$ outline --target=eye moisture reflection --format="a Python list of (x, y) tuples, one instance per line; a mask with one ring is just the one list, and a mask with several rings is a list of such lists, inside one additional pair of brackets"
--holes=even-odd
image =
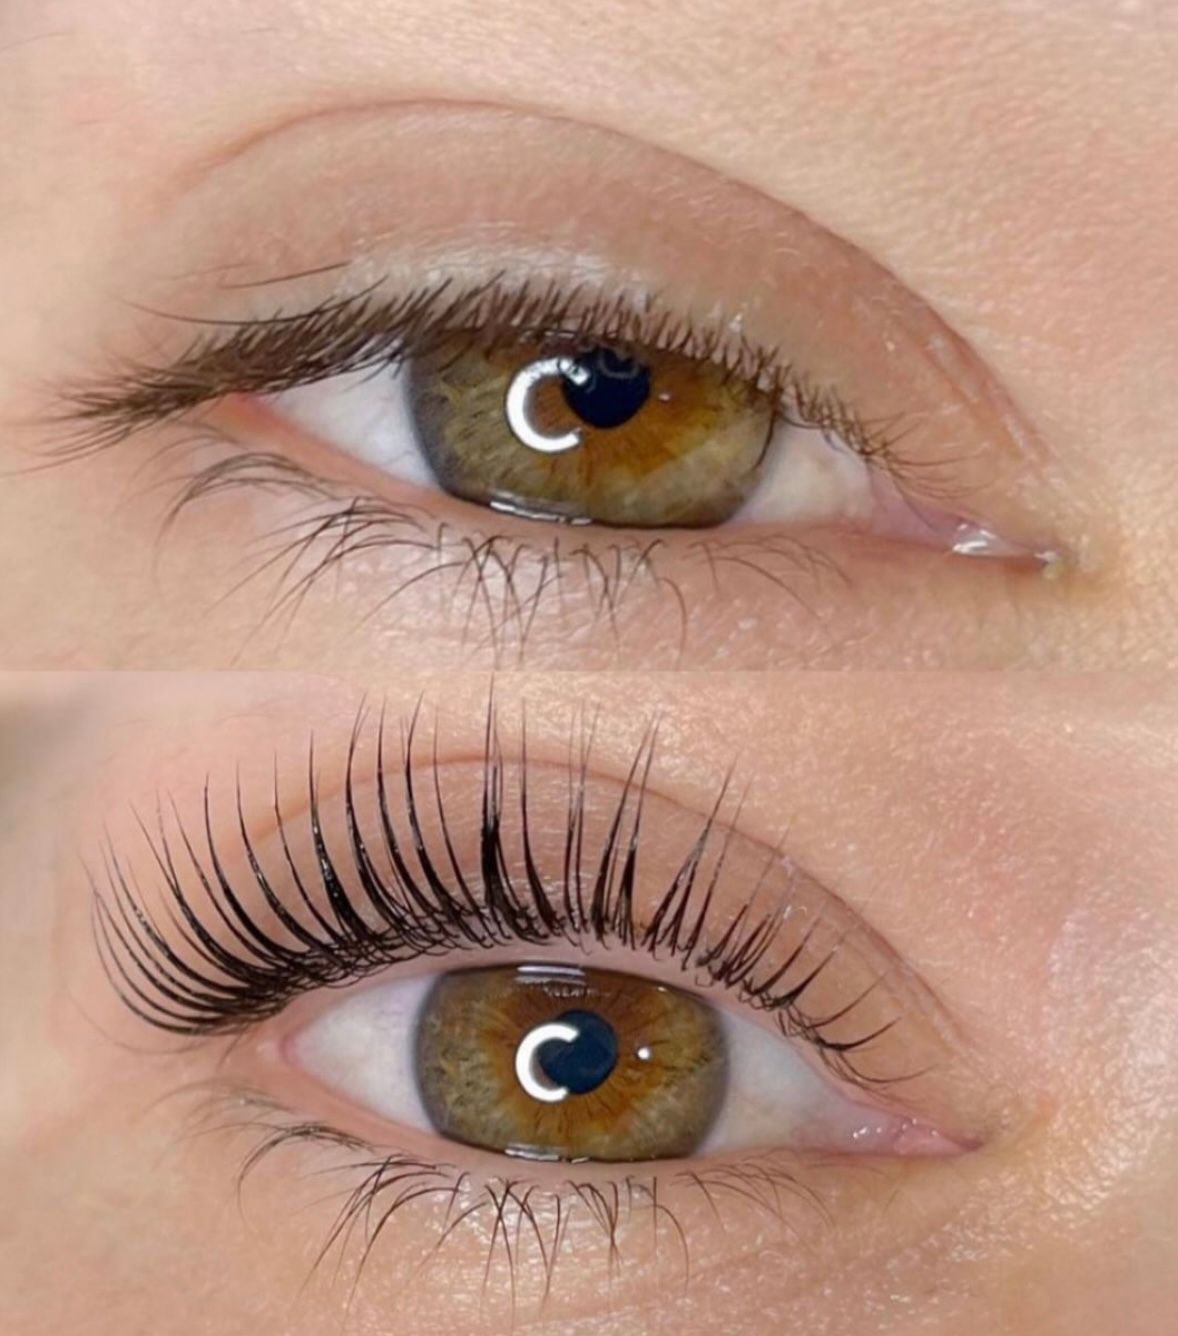
[(725, 1037), (711, 1006), (681, 990), (636, 977), (600, 970), (537, 965), (457, 972), (438, 978), (424, 1002), (416, 1038), (417, 1070), (424, 1110), (437, 1131), (452, 1139), (527, 1158), (575, 1160), (636, 1161), (689, 1155), (699, 1147), (716, 1119), (724, 1097), (727, 1062)]
[(734, 516), (756, 487), (775, 421), (773, 399), (716, 364), (665, 351), (634, 349), (624, 352), (604, 345), (554, 352), (533, 343), (492, 351), (455, 341), (410, 364), (409, 397), (420, 444), (439, 483), (456, 496), (524, 516), (635, 527), (715, 525)]

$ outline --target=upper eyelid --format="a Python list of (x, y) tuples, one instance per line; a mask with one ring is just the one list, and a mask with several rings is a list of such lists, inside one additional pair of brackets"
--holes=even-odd
[[(538, 286), (512, 282), (503, 274), (465, 287), (448, 279), (407, 293), (382, 295), (380, 283), (294, 311), (238, 319), (198, 317), (157, 310), (150, 314), (198, 330), (186, 350), (165, 365), (127, 365), (110, 376), (64, 388), (65, 419), (78, 429), (60, 448), (66, 457), (116, 444), (152, 424), (173, 420), (229, 394), (269, 395), (339, 375), (395, 364), (418, 354), (451, 332), (470, 329), (487, 345), (519, 338), (526, 333), (642, 345), (713, 362), (757, 385), (785, 411), (842, 436), (872, 462), (888, 466), (894, 457), (890, 438), (904, 429), (902, 419), (869, 425), (829, 387), (809, 382), (804, 371), (785, 361), (779, 348), (748, 342), (721, 313), (702, 322), (652, 293), (639, 300), (623, 292), (597, 295), (577, 283), (565, 292), (553, 281)], [(335, 272), (340, 266), (330, 265), (313, 273)], [(294, 281), (300, 274), (271, 282)]]
[[(405, 122), (424, 122), (412, 134), (431, 137), (443, 165), (455, 121), (465, 133), (527, 135), (525, 142), (540, 144), (549, 156), (556, 145), (568, 150), (605, 143), (627, 159), (623, 177), (629, 184), (640, 164), (644, 181), (633, 189), (650, 190), (649, 181), (684, 171), (696, 187), (706, 180), (758, 203), (756, 213), (747, 218), (730, 202), (724, 209), (735, 208), (733, 224), (768, 248), (796, 246), (813, 260), (820, 256), (849, 260), (861, 274), (905, 294), (911, 304), (935, 319), (937, 346), (967, 345), (950, 323), (917, 294), (911, 292), (869, 251), (760, 187), (681, 152), (593, 122), (565, 117), (523, 104), (366, 100), (354, 106), (311, 109), (292, 116), (287, 112), (273, 125), (252, 128), (231, 144), (217, 148), (193, 174), (188, 188), (217, 184), (221, 195), (233, 200), (233, 183), (216, 182), (217, 168), (247, 168), (251, 147), (272, 147), (288, 133), (338, 120), (351, 128), (339, 131), (338, 144), (342, 151), (354, 141), (347, 136), (357, 130), (360, 144), (372, 128), (397, 132)], [(307, 275), (330, 272), (346, 265), (362, 263), (383, 249), (384, 238), (403, 235), (405, 224), (399, 221), (396, 227), (366, 227), (362, 250), (355, 250), (355, 239), (338, 244), (335, 256), (310, 258), (288, 272)], [(228, 291), (283, 282), (285, 275), (269, 271), (255, 279), (221, 285)], [(211, 268), (191, 270), (184, 286), (201, 293), (209, 286), (204, 280)], [(722, 205), (701, 206), (704, 216)], [(650, 285), (655, 292), (665, 286), (665, 280)], [(771, 235), (774, 227), (784, 228), (781, 236)], [(197, 189), (198, 210), (205, 207)], [(685, 236), (700, 224), (692, 221)], [(660, 198), (657, 185), (651, 199)], [(686, 189), (686, 178), (677, 188)]]
[[(161, 815), (158, 840), (150, 838), (152, 861), (170, 885), (163, 901), (173, 919), (177, 908), (187, 928), (180, 940), (156, 929), (159, 910), (146, 909), (140, 893), (124, 871), (120, 857), (112, 849), (107, 860), (109, 877), (106, 890), (96, 889), (99, 942), (109, 973), (113, 967), (114, 983), (131, 989), (133, 1009), (150, 1021), (153, 1007), (151, 977), (156, 964), (163, 962), (162, 978), (164, 985), (154, 1001), (162, 1027), (197, 1033), (206, 1028), (222, 1028), (214, 1019), (221, 1014), (229, 1021), (237, 1014), (231, 1008), (222, 1014), (222, 1004), (238, 989), (256, 987), (257, 971), (265, 972), (265, 935), (252, 930), (251, 911), (243, 910), (239, 895), (249, 897), (227, 874), (220, 857), (214, 827), (206, 809), (201, 853), (197, 854), (192, 837), (180, 826), (168, 836)], [(738, 837), (734, 826), (718, 824), (724, 799), (722, 794), (711, 815), (701, 814), (700, 843), (698, 849), (700, 878), (712, 877), (710, 887), (698, 886), (694, 902), (687, 898), (668, 897), (653, 918), (648, 909), (639, 929), (666, 943), (670, 952), (672, 938), (691, 938), (703, 951), (725, 946), (736, 926), (730, 945), (747, 940), (752, 948), (760, 942), (760, 909), (742, 923), (744, 910), (755, 904), (758, 886), (746, 891), (747, 903), (734, 918), (729, 917), (724, 939), (717, 943), (715, 932), (710, 938), (702, 933), (703, 915), (697, 916), (701, 899), (706, 900), (714, 887), (730, 842)], [(365, 910), (362, 897), (353, 904), (348, 894), (340, 890), (338, 895), (327, 886), (311, 891), (299, 882), (296, 861), (292, 861), (286, 833), (293, 818), (286, 812), (278, 824), (282, 854), (275, 854), (267, 866), (293, 874), (295, 890), (286, 892), (284, 906), (280, 905), (279, 921), (290, 911), (308, 929), (294, 945), (306, 945), (312, 939), (322, 940), (326, 932), (335, 937), (336, 943), (346, 949), (348, 936), (360, 921), (350, 917), (358, 911), (370, 918), (371, 905)], [(570, 884), (567, 871), (563, 891), (553, 886), (549, 924), (542, 932), (524, 932), (522, 937), (503, 920), (488, 940), (567, 941), (571, 946), (581, 934), (592, 934), (605, 941), (607, 920), (613, 922), (613, 937), (624, 946), (631, 931), (624, 925), (632, 920), (616, 918), (622, 912), (619, 886), (605, 886), (605, 898), (598, 903), (603, 888), (598, 884), (591, 901), (569, 908)], [(439, 874), (450, 880), (449, 897), (483, 893), (472, 882), (470, 891), (461, 890), (461, 867), (452, 863), (446, 817), (442, 816), (442, 827), (433, 831), (434, 849), (428, 854)], [(311, 963), (311, 978), (327, 984), (340, 975), (339, 982), (352, 969), (359, 970), (367, 957), (368, 966), (387, 963), (371, 957), (371, 946), (350, 957), (345, 950), (336, 968), (326, 955), (318, 968), (313, 951), (308, 957)], [(314, 860), (322, 873), (332, 860), (327, 845), (320, 844), (320, 797), (312, 779), (308, 793), (309, 805), (303, 819), (316, 853)], [(619, 805), (636, 798), (640, 805), (648, 800), (642, 777), (648, 771), (651, 753), (644, 749), (636, 755), (629, 784), (621, 786)], [(242, 1022), (251, 1014), (260, 1020), (281, 1010), (293, 994), (280, 988), (275, 994), (259, 994), (262, 1000), (251, 1004), (239, 1015)], [(405, 763), (405, 784), (416, 783), (417, 803), (427, 803), (431, 783), (437, 782), (437, 772), (426, 767), (419, 772)], [(243, 839), (237, 862), (257, 866), (257, 851), (246, 831), (245, 818), (239, 804), (236, 823)], [(574, 871), (578, 898), (584, 889), (580, 878), (593, 876), (593, 858), (607, 854), (593, 847), (591, 834), (587, 868), (577, 862)], [(351, 830), (353, 782), (352, 761), (354, 750), (349, 753), (348, 769), (341, 794), (347, 802), (348, 824)], [(196, 884), (205, 888), (195, 893), (205, 907), (193, 916), (191, 894), (181, 889), (186, 877), (190, 883), (195, 872)], [(626, 824), (633, 817), (618, 806), (617, 815), (622, 821), (619, 838), (637, 838)], [(779, 993), (796, 980), (781, 969), (774, 982)], [(610, 855), (612, 881), (626, 852), (620, 848)], [(274, 909), (274, 899), (281, 893), (260, 882), (262, 897)], [(723, 846), (714, 860), (706, 841), (709, 830)], [(382, 814), (390, 806), (378, 771), (377, 783)], [(447, 946), (446, 933), (437, 928), (436, 948)], [(429, 949), (430, 932), (417, 941), (416, 950)], [(174, 852), (182, 859), (192, 861), (193, 867), (186, 870), (177, 863)], [(405, 837), (414, 829), (412, 804), (406, 809), (410, 823)], [(528, 912), (526, 897), (510, 913)], [(715, 958), (726, 967), (733, 957), (723, 953)], [(235, 952), (242, 961), (240, 974), (232, 962)], [(727, 981), (739, 985), (744, 970)], [(491, 781), (490, 772), (484, 771), (484, 785)], [(448, 942), (451, 947), (462, 938), (460, 934)], [(822, 892), (833, 905), (833, 893)], [(845, 906), (840, 906), (841, 915), (851, 914)], [(378, 838), (369, 828), (367, 840)], [(766, 873), (771, 864), (758, 863)], [(410, 959), (416, 951), (408, 951), (404, 958)], [(565, 910), (558, 908), (563, 894)], [(177, 922), (172, 926), (178, 931), (184, 926)], [(365, 852), (357, 845), (362, 862)], [(425, 810), (418, 806), (418, 820)], [(818, 892), (815, 882), (810, 897)], [(821, 913), (814, 924), (820, 927)], [(533, 920), (537, 931), (543, 926)], [(749, 956), (750, 967), (757, 962)], [(410, 795), (407, 788), (402, 802)], [(831, 1050), (838, 1059), (838, 1048)]]
[[(828, 335), (809, 383), (838, 391), (837, 419), (879, 441), (881, 426), (910, 419), (918, 429), (878, 458), (897, 476), (901, 491), (997, 534), (1053, 572), (1073, 563), (1077, 541), (1072, 533), (1083, 512), (1064, 475), (1044, 472), (1042, 444), (985, 363), (926, 302), (859, 247), (781, 200), (680, 154), (607, 130), (515, 109), (416, 103), (338, 117), (352, 128), (331, 133), (339, 169), (329, 168), (323, 186), (348, 204), (346, 228), (327, 240), (316, 210), (297, 209), (281, 253), (286, 273), (334, 270), (342, 260), (390, 274), (400, 265), (402, 291), (434, 256), (446, 273), (453, 243), (477, 256), (474, 274), (503, 268), (503, 255), (534, 264), (539, 237), (557, 235), (552, 260), (585, 257), (592, 273), (626, 273), (650, 292), (694, 291), (702, 309), (739, 309), (752, 290), (759, 294), (746, 328), (760, 347), (809, 348), (810, 306), (835, 293), (824, 323)], [(210, 274), (267, 282), (283, 276), (251, 253), (247, 212), (253, 201), (267, 218), (280, 206), (281, 191), (257, 199), (251, 166), (274, 160), (291, 178), (311, 138), (295, 134), (284, 157), (241, 155), (212, 176), (217, 191), (194, 189), (174, 220), (189, 252), (194, 220), (214, 244), (212, 252), (186, 255), (187, 270), (168, 259), (169, 278), (153, 278), (156, 308), (200, 312), (210, 298)], [(556, 204), (550, 182), (547, 205), (533, 193), (578, 144), (598, 152), (595, 180), (629, 192), (630, 210), (562, 209), (572, 231), (545, 231), (544, 217)], [(70, 393), (88, 386), (60, 377), (39, 417), (60, 431), (46, 443), (52, 460), (87, 450), (69, 407)], [(492, 228), (469, 235), (469, 191), (449, 189), (467, 153), (486, 165), (472, 190)], [(125, 328), (129, 364), (145, 360), (132, 350), (167, 342), (158, 325), (154, 330)], [(373, 190), (425, 162), (416, 190)], [(718, 224), (759, 244), (730, 248), (714, 244)], [(620, 214), (648, 220), (645, 229), (616, 225)], [(386, 259), (376, 238), (395, 235), (396, 245)], [(603, 159), (603, 145), (620, 150), (624, 162)], [(877, 363), (885, 343), (890, 350), (886, 376)], [(858, 333), (830, 326), (832, 318), (859, 326)], [(370, 180), (362, 166), (379, 145)], [(693, 191), (701, 181), (712, 181), (715, 195)], [(220, 235), (235, 237), (230, 263)], [(91, 389), (109, 378), (82, 376)]]

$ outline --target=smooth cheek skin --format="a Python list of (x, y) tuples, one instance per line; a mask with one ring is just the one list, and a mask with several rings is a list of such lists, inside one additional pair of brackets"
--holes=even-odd
[[(31, 1336), (131, 1336), (167, 1328), (182, 1336), (309, 1336), (336, 1327), (363, 1333), (611, 1333), (801, 1330), (832, 1336), (1068, 1336), (1082, 1329), (1168, 1336), (1178, 1316), (1172, 1257), (1178, 1168), (1178, 914), (1171, 891), (1176, 835), (1157, 815), (1175, 807), (1173, 688), (1162, 680), (927, 677), (918, 700), (905, 676), (808, 676), (652, 681), (635, 677), (499, 678), (500, 709), (528, 699), (530, 739), (565, 738), (570, 700), (589, 699), (602, 709), (598, 765), (624, 774), (636, 736), (657, 707), (665, 734), (659, 792), (703, 809), (737, 751), (755, 774), (741, 826), (764, 839), (791, 813), (791, 848), (872, 920), (955, 1013), (963, 1042), (1023, 1110), (1013, 1134), (993, 1147), (916, 1173), (839, 1171), (821, 1181), (831, 1220), (788, 1214), (800, 1233), (739, 1204), (724, 1204), (724, 1230), (701, 1204), (676, 1203), (690, 1242), (690, 1276), (670, 1235), (640, 1223), (620, 1229), (618, 1267), (611, 1280), (602, 1232), (582, 1216), (561, 1256), (542, 1306), (543, 1273), (525, 1243), (518, 1246), (514, 1313), (502, 1257), (486, 1272), (491, 1225), (459, 1230), (435, 1253), (437, 1213), (392, 1217), (359, 1281), (332, 1257), (308, 1280), (347, 1181), (323, 1173), (342, 1152), (308, 1144), (269, 1159), (236, 1195), (236, 1174), (257, 1136), (238, 1127), (249, 1111), (201, 1106), (190, 1087), (209, 1078), (217, 1046), (178, 1047), (133, 1027), (104, 989), (87, 940), (87, 899), (72, 851), (73, 836), (164, 784), (183, 803), (198, 795), (207, 770), (219, 773), (300, 744), (311, 721), (326, 751), (349, 731), (361, 684), (310, 678), (237, 676), (105, 679), (5, 721), (6, 754), (27, 758), (0, 786), (4, 867), (0, 964), (0, 1054), (6, 1076), (0, 1122), (6, 1229), (0, 1247), (0, 1327)], [(449, 718), (481, 719), (487, 679), (452, 678), (442, 693)], [(391, 714), (437, 698), (437, 685), (404, 679), (387, 684)], [(307, 1096), (292, 1085), (279, 1093), (295, 1107)]]

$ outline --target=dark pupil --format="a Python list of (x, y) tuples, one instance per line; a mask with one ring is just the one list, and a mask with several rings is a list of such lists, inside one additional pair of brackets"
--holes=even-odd
[(600, 347), (591, 350), (575, 359), (577, 369), (586, 375), (581, 384), (568, 376), (563, 377), (562, 386), (566, 403), (586, 424), (599, 429), (617, 428), (633, 418), (643, 407), (650, 395), (650, 373), (648, 368), (607, 348)]
[(586, 1094), (600, 1086), (614, 1070), (618, 1056), (617, 1036), (610, 1024), (594, 1012), (573, 1009), (563, 1013), (556, 1019), (579, 1028), (579, 1035), (574, 1041), (549, 1040), (536, 1050), (536, 1059), (540, 1068), (549, 1080), (575, 1094)]

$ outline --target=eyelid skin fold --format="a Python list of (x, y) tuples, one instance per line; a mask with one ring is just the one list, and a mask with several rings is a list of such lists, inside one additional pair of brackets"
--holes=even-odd
[[(616, 312), (606, 325), (661, 324), (665, 332), (694, 330), (693, 343), (770, 372), (776, 362), (880, 452), (889, 435), (913, 494), (956, 504), (1015, 547), (1032, 552), (1064, 550), (1037, 443), (974, 356), (920, 301), (865, 255), (794, 211), (695, 164), (604, 131), (491, 109), (409, 108), (341, 119), (338, 151), (321, 184), (348, 226), (328, 254), (313, 214), (296, 209), (278, 256), (260, 262), (235, 214), (257, 191), (246, 154), (189, 201), (212, 252), (191, 277), (138, 301), (151, 359), (134, 353), (137, 338), (119, 339), (110, 377), (81, 378), (65, 389), (66, 406), (94, 415), (92, 439), (101, 441), (154, 414), (212, 394), (270, 386), (315, 375), (296, 358), (247, 371), (251, 358), (240, 347), (216, 375), (197, 369), (193, 347), (223, 343), (237, 323), (260, 345), (317, 308), (337, 311), (376, 289), (411, 307), (433, 288), (448, 285), (458, 305), (495, 284), (523, 293), (516, 317), (531, 303)], [(338, 343), (313, 350), (319, 377), (341, 371)], [(565, 188), (569, 160), (578, 163), (575, 209)], [(228, 385), (226, 371), (236, 364), (253, 384)], [(360, 168), (372, 154), (381, 174), (371, 179)], [(363, 322), (343, 341), (364, 346)], [(170, 388), (166, 352), (171, 349), (177, 374)], [(401, 182), (391, 204), (384, 180)], [(282, 204), (266, 193), (266, 213)], [(63, 448), (71, 448), (69, 427), (63, 424)], [(85, 448), (84, 430), (72, 443)]]

